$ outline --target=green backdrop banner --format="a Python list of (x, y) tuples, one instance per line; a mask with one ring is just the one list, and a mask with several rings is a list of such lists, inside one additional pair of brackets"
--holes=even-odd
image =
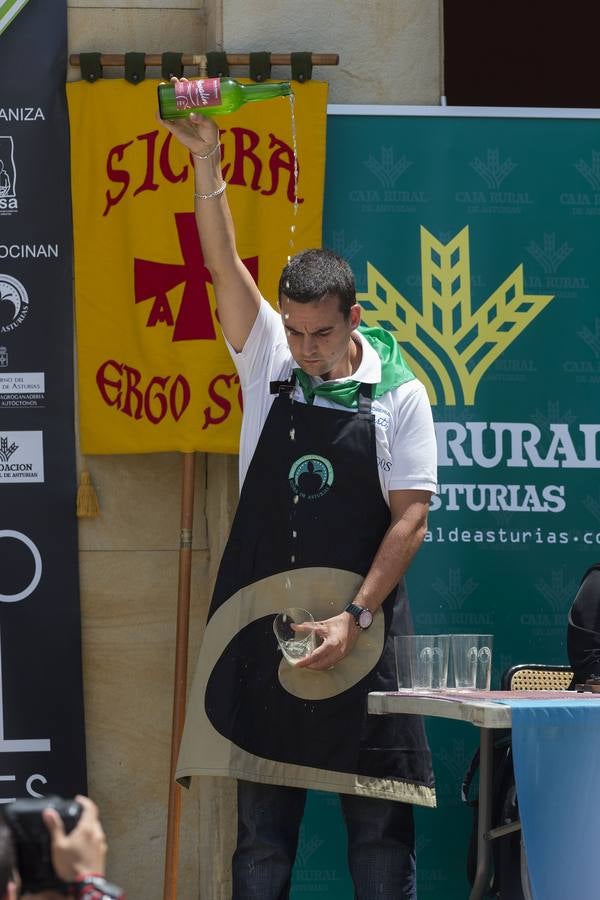
[[(427, 388), (434, 408), (439, 454), (439, 493), (432, 503), (427, 539), (409, 573), (408, 587), (418, 633), (494, 633), (493, 686), (498, 686), (501, 672), (515, 662), (565, 663), (566, 614), (584, 570), (600, 558), (600, 414), (597, 401), (600, 378), (600, 122), (592, 119), (451, 116), (442, 110), (440, 115), (330, 115), (323, 243), (352, 262), (366, 324), (381, 324), (396, 336), (409, 362)], [(477, 741), (477, 731), (467, 724), (427, 722), (438, 784), (438, 810), (418, 810), (419, 896), (461, 900), (468, 895), (464, 864), (472, 813), (460, 804), (460, 783)], [(352, 896), (344, 861), (344, 838), (335, 803), (318, 795), (313, 798), (304, 824), (293, 897), (319, 894), (343, 899)]]

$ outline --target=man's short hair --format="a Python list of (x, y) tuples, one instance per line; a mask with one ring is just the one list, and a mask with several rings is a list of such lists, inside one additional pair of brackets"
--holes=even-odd
[(13, 840), (10, 829), (4, 821), (0, 818), (0, 897), (4, 897), (7, 890), (8, 883), (14, 879), (15, 875), (15, 854)]
[(304, 303), (317, 301), (329, 295), (338, 297), (341, 311), (346, 319), (349, 315), (351, 307), (356, 304), (356, 293), (354, 277), (349, 264), (342, 258), (332, 251), (324, 249), (310, 249), (296, 254), (284, 268), (279, 281), (278, 297), (281, 304), (282, 295), (294, 301)]

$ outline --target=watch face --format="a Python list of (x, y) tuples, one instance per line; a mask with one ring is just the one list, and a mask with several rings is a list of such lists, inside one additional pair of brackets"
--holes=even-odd
[(373, 616), (370, 610), (366, 609), (363, 609), (358, 618), (358, 623), (361, 628), (364, 629), (368, 628), (371, 624), (373, 620)]

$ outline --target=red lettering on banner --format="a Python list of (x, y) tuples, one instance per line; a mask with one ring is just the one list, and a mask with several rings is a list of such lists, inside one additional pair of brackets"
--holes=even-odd
[[(212, 281), (210, 273), (206, 267), (193, 213), (176, 213), (175, 220), (183, 264), (164, 263), (134, 258), (134, 287), (136, 304), (153, 299), (146, 325), (153, 328), (159, 322), (173, 328), (172, 341), (195, 340), (215, 340), (216, 334), (207, 287), (208, 283)], [(167, 292), (184, 283), (183, 294), (177, 315), (174, 316)], [(252, 257), (243, 260), (254, 280), (258, 283), (258, 257)]]
[(176, 422), (180, 419), (183, 413), (188, 406), (191, 398), (191, 394), (190, 385), (183, 375), (180, 374), (175, 377), (169, 393), (169, 407), (172, 415)]
[[(221, 424), (228, 419), (232, 409), (232, 405), (236, 403), (243, 412), (243, 403), (241, 387), (239, 385), (239, 376), (235, 374), (218, 374), (210, 383), (208, 387), (209, 398), (213, 401), (214, 406), (209, 406), (204, 409), (204, 423), (201, 430), (205, 430), (208, 426)], [(218, 388), (226, 391), (229, 396), (224, 393), (219, 393)]]
[(172, 134), (169, 133), (161, 148), (159, 160), (160, 171), (167, 181), (171, 183), (183, 182), (187, 180), (188, 176), (188, 166), (184, 165), (178, 174), (174, 172), (170, 164), (169, 153), (169, 149), (171, 144)]
[(113, 160), (120, 162), (124, 159), (125, 150), (134, 142), (130, 141), (129, 142), (113, 147), (109, 152), (107, 160), (106, 169), (109, 180), (118, 183), (122, 183), (123, 187), (120, 193), (113, 198), (108, 189), (106, 192), (107, 205), (103, 213), (105, 217), (112, 206), (117, 205), (127, 191), (130, 181), (130, 173), (126, 170), (113, 168)]
[[(136, 419), (142, 418), (142, 412), (143, 398), (141, 392), (136, 388), (141, 379), (141, 373), (136, 369), (123, 364), (122, 369), (125, 375), (126, 381), (124, 402), (122, 408), (123, 413)], [(135, 399), (135, 412), (132, 411), (132, 399)]]
[[(271, 186), (269, 190), (262, 190), (262, 194), (266, 196), (274, 194), (278, 188), (279, 184), (279, 174), (281, 170), (287, 171), (288, 175), (287, 190), (287, 197), (290, 202), (294, 202), (295, 181), (294, 174), (294, 153), (292, 148), (287, 144), (279, 139), (274, 135), (270, 133), (270, 143), (269, 147), (274, 150), (269, 159), (269, 166), (271, 174)], [(298, 204), (303, 203), (304, 199), (298, 198)]]
[(158, 132), (155, 131), (136, 136), (136, 141), (147, 141), (146, 154), (146, 170), (143, 183), (138, 186), (134, 192), (134, 197), (145, 191), (154, 191), (158, 190), (159, 186), (154, 180), (154, 164), (156, 140), (158, 136)]
[[(121, 393), (120, 391), (121, 383), (120, 379), (122, 372), (121, 366), (114, 360), (107, 360), (100, 368), (96, 374), (96, 382), (103, 400), (107, 405), (120, 407), (121, 403)], [(116, 370), (116, 380), (109, 379), (108, 371), (109, 367)], [(114, 388), (118, 390), (114, 397), (109, 396), (107, 388)]]
[(172, 312), (167, 296), (158, 296), (153, 305), (147, 321), (147, 327), (152, 327), (159, 323), (163, 323), (173, 327), (174, 321)]
[[(163, 377), (155, 376), (149, 383), (148, 388), (144, 396), (144, 411), (147, 419), (154, 424), (158, 424), (165, 416), (167, 412), (167, 400), (164, 393), (169, 377)], [(155, 384), (157, 387), (155, 391)]]
[(248, 186), (245, 177), (245, 165), (246, 159), (251, 166), (252, 175), (250, 183), (251, 190), (258, 190), (260, 186), (260, 178), (262, 170), (262, 163), (260, 159), (254, 152), (260, 141), (259, 135), (255, 132), (245, 128), (233, 127), (230, 132), (234, 135), (234, 156), (233, 165), (227, 163), (221, 171), (225, 180), (231, 170), (228, 182), (234, 185)]
[(166, 418), (170, 418), (177, 423), (191, 402), (191, 391), (189, 383), (181, 373), (175, 376), (153, 376), (145, 387), (141, 384), (143, 375), (135, 368), (113, 360), (108, 360), (101, 365), (96, 374), (96, 383), (103, 401), (109, 406), (114, 407), (127, 416), (136, 420), (145, 419), (156, 426)]
[[(111, 147), (107, 155), (106, 170), (108, 181), (123, 186), (114, 196), (108, 187), (105, 192), (106, 202), (103, 217), (124, 198), (130, 187), (137, 183), (133, 192), (133, 198), (147, 191), (156, 191), (163, 185), (187, 181), (191, 177), (192, 165), (185, 164), (176, 172), (171, 164), (172, 134), (157, 130), (136, 136), (134, 140)], [(288, 173), (286, 195), (289, 202), (294, 202), (293, 148), (273, 134), (269, 135), (269, 150), (268, 167), (264, 165), (258, 152), (262, 139), (258, 133), (249, 129), (234, 127), (220, 131), (222, 142), (223, 177), (233, 184), (259, 191), (265, 196), (271, 196), (278, 191), (282, 170)], [(262, 188), (260, 180), (270, 174), (270, 186)], [(143, 177), (139, 182), (141, 165), (145, 166)], [(232, 142), (223, 137), (229, 133), (233, 137)], [(143, 148), (143, 156), (140, 160), (139, 148)], [(115, 166), (122, 161), (123, 167)], [(304, 202), (302, 198), (298, 198), (299, 203)]]

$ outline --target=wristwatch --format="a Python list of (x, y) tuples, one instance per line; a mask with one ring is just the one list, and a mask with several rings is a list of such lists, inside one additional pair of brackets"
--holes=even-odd
[(349, 613), (354, 619), (357, 626), (363, 631), (368, 629), (371, 625), (373, 621), (373, 615), (369, 609), (352, 603), (351, 603), (346, 606), (345, 611)]

